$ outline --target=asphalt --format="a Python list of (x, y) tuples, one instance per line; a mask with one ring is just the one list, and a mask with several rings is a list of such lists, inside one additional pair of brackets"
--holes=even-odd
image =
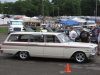
[[(85, 63), (81, 64), (79, 64), (73, 61), (74, 60), (60, 59), (44, 58), (35, 57), (31, 58), (28, 60), (24, 61), (19, 59), (20, 58), (15, 57), (2, 54), (0, 54), (0, 75), (99, 75), (100, 73), (100, 56), (98, 56), (93, 60), (91, 60)], [(0, 42), (2, 43), (7, 36), (7, 34), (0, 34)], [(71, 71), (70, 73), (66, 72), (64, 72), (66, 69), (66, 64), (69, 64), (69, 70)]]
[[(0, 75), (99, 75), (100, 73), (100, 57), (98, 56), (97, 55), (97, 59), (93, 61), (90, 61), (86, 63), (80, 64), (74, 62), (74, 61), (62, 59), (58, 59), (44, 58), (39, 58), (33, 57), (35, 58), (30, 58), (29, 60), (23, 61), (15, 57), (4, 55), (0, 54)], [(67, 68), (66, 69), (66, 64), (69, 64), (69, 70), (71, 71), (70, 73), (66, 72), (64, 72)]]

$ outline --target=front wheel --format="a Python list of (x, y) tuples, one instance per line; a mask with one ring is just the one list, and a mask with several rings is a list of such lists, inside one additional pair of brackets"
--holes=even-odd
[(29, 58), (29, 53), (26, 51), (20, 51), (19, 54), (19, 58), (23, 60), (25, 60)]
[(87, 58), (86, 57), (85, 53), (81, 52), (77, 52), (76, 54), (75, 52), (74, 58), (76, 62), (81, 63), (85, 62)]

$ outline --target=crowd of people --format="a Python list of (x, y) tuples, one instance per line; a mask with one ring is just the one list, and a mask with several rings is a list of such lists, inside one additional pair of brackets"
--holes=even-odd
[(69, 27), (67, 28), (69, 31), (69, 35), (68, 35), (71, 40), (75, 41), (79, 40), (78, 41), (87, 43), (91, 42), (92, 43), (98, 44), (98, 49), (97, 54), (100, 55), (100, 26), (93, 26), (89, 28), (90, 30), (91, 31), (87, 31), (87, 29), (82, 27), (80, 28), (80, 32), (79, 36), (73, 27)]
[[(82, 27), (79, 28), (79, 33), (76, 31), (78, 30), (73, 27), (68, 27), (64, 28), (67, 30), (66, 36), (67, 34), (71, 40), (76, 42), (80, 42), (89, 43), (89, 42), (93, 43), (98, 44), (98, 52), (97, 52), (99, 56), (100, 54), (100, 25), (96, 25), (98, 26), (92, 26), (88, 28), (84, 27), (86, 28)], [(40, 32), (48, 32), (48, 29), (47, 31), (48, 27), (41, 27), (40, 30)], [(34, 30), (33, 28), (35, 27), (30, 27)], [(49, 32), (51, 32), (50, 29), (49, 30)], [(53, 28), (49, 27), (50, 28), (52, 29)], [(60, 27), (59, 26), (59, 28), (60, 28)], [(57, 29), (57, 28), (56, 27), (56, 29)], [(89, 30), (88, 31), (88, 29), (89, 29)]]

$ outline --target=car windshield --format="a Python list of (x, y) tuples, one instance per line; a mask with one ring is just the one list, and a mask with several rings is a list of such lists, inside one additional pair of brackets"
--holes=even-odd
[(63, 34), (59, 34), (58, 37), (60, 38), (63, 43), (70, 42), (71, 42), (71, 41), (67, 35)]
[(22, 21), (14, 21), (10, 22), (11, 24), (12, 25), (23, 25)]

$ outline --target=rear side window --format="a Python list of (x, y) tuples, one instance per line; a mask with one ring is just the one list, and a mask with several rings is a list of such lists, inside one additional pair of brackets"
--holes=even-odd
[(44, 38), (43, 35), (31, 35), (30, 38), (30, 42), (44, 42)]
[(48, 42), (56, 43), (60, 43), (59, 39), (54, 35), (45, 35), (45, 41)]
[(25, 34), (13, 34), (15, 35), (11, 35), (8, 40), (10, 42), (28, 42), (29, 38), (29, 35)]

